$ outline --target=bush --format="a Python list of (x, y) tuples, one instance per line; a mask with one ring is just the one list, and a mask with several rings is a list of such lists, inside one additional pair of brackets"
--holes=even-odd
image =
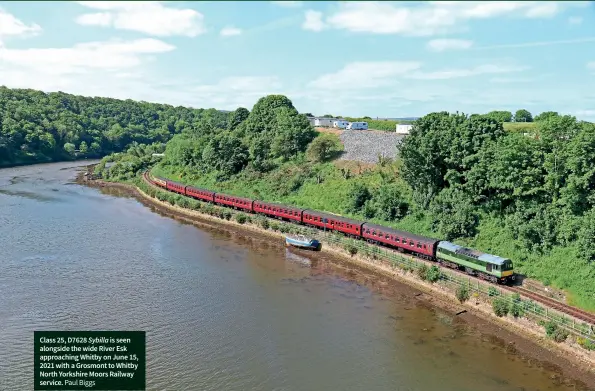
[(288, 228), (286, 224), (281, 224), (279, 228), (279, 230), (281, 233), (285, 233), (288, 232)]
[(417, 273), (419, 277), (423, 280), (426, 280), (427, 278), (429, 268), (428, 267), (426, 264), (422, 264), (417, 270)]
[(556, 342), (560, 343), (565, 341), (567, 338), (569, 334), (566, 330), (559, 327), (556, 323), (552, 321), (548, 321), (548, 322), (544, 324), (545, 329), (546, 333), (547, 336)]
[(494, 287), (492, 287), (490, 286), (488, 290), (488, 296), (490, 297), (494, 297), (499, 295), (499, 291)]
[(515, 318), (517, 317), (521, 317), (523, 314), (523, 307), (521, 299), (519, 294), (515, 293), (512, 297), (512, 304), (510, 308), (510, 312)]
[(270, 225), (268, 219), (266, 218), (261, 218), (260, 222), (259, 220), (259, 224), (264, 230), (269, 229)]
[(222, 213), (222, 218), (226, 219), (224, 220), (229, 220), (231, 219), (233, 215), (231, 211), (227, 210), (223, 210)]
[(270, 229), (274, 231), (278, 231), (279, 229), (279, 224), (276, 222), (271, 222), (270, 225)]
[(467, 285), (459, 285), (456, 291), (456, 296), (460, 303), (464, 303), (465, 302), (470, 298), (470, 294), (469, 289)]
[(247, 218), (247, 216), (243, 213), (238, 213), (235, 217), (236, 221), (240, 224), (244, 224), (246, 222)]
[(585, 338), (580, 337), (576, 340), (579, 345), (580, 346), (587, 350), (594, 351), (595, 351), (595, 342), (587, 339)]
[(426, 275), (426, 279), (431, 282), (433, 283), (439, 280), (441, 276), (441, 274), (440, 270), (437, 266), (433, 265), (427, 270)]
[(345, 245), (346, 252), (347, 251), (351, 256), (354, 256), (358, 251), (357, 246), (356, 248), (354, 244), (349, 243)]
[(499, 317), (503, 317), (507, 315), (509, 311), (509, 304), (507, 300), (502, 297), (498, 297), (493, 300), (492, 305), (494, 313)]

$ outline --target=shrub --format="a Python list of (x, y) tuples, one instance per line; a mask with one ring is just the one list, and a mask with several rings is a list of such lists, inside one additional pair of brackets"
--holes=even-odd
[(460, 303), (464, 303), (465, 302), (470, 298), (470, 294), (469, 289), (467, 285), (463, 284), (464, 285), (459, 285), (456, 291), (456, 296)]
[(346, 251), (352, 256), (354, 256), (356, 253), (357, 255), (358, 250), (356, 246), (350, 243), (348, 244), (346, 244), (345, 247)]
[(279, 230), (281, 233), (285, 233), (289, 230), (288, 229), (287, 225), (283, 224), (281, 224), (279, 228)]
[(587, 350), (594, 351), (595, 351), (595, 342), (585, 338), (579, 337), (576, 340), (579, 345), (580, 346)]
[(515, 293), (512, 297), (512, 304), (510, 308), (510, 312), (515, 318), (517, 317), (521, 317), (523, 314), (523, 305), (519, 294)]
[(222, 218), (226, 219), (224, 220), (229, 220), (231, 219), (233, 215), (231, 211), (227, 210), (223, 210), (222, 213)]
[(267, 218), (261, 218), (259, 225), (265, 230), (269, 228), (270, 226), (269, 222)]
[(550, 338), (556, 342), (560, 343), (565, 341), (569, 334), (566, 330), (559, 327), (556, 323), (552, 321), (548, 321), (548, 322), (544, 324), (546, 335)]
[(499, 295), (499, 294), (498, 290), (494, 287), (492, 287), (490, 286), (488, 290), (488, 296), (490, 297), (494, 297)]
[(417, 270), (417, 273), (419, 277), (423, 280), (426, 280), (429, 268), (428, 267), (426, 264), (422, 264)]
[(507, 315), (509, 311), (509, 304), (507, 300), (505, 298), (501, 297), (497, 297), (492, 301), (492, 305), (494, 313), (499, 317), (503, 317)]
[(279, 229), (279, 224), (276, 222), (271, 222), (270, 225), (270, 229), (274, 231), (278, 231)]
[(179, 196), (178, 196), (176, 200), (176, 204), (181, 207), (184, 208), (188, 208), (190, 204), (189, 205), (189, 200), (183, 197)]
[(236, 221), (240, 224), (244, 224), (246, 222), (246, 218), (247, 216), (243, 213), (238, 213), (235, 217)]
[(441, 274), (440, 270), (437, 266), (433, 265), (427, 270), (426, 275), (426, 279), (431, 282), (433, 283), (439, 280), (441, 276)]

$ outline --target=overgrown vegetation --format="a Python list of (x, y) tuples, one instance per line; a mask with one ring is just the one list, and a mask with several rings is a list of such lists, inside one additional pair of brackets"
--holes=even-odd
[(541, 324), (545, 329), (546, 335), (551, 339), (559, 343), (564, 342), (568, 338), (569, 334), (566, 330), (560, 327), (553, 321), (549, 321), (547, 322), (541, 322)]
[(466, 285), (462, 284), (457, 287), (455, 294), (460, 303), (463, 303), (467, 301), (470, 297), (469, 287)]
[(223, 114), (213, 109), (208, 110), (196, 109), (128, 100), (78, 96), (60, 92), (48, 93), (27, 89), (11, 89), (0, 86), (0, 166), (5, 166), (81, 158), (94, 158), (125, 150), (134, 142), (141, 144), (166, 143), (174, 134), (195, 128), (198, 121), (204, 118), (215, 118)]
[[(88, 98), (60, 93), (46, 94), (36, 91), (1, 88), (0, 93), (0, 165), (80, 157), (92, 157), (115, 152), (103, 160), (97, 171), (108, 179), (123, 180), (132, 178), (141, 170), (159, 163), (153, 170), (155, 174), (217, 191), (335, 213), (390, 226), (418, 234), (450, 240), (479, 250), (513, 259), (517, 271), (567, 291), (571, 303), (595, 310), (595, 125), (549, 111), (533, 117), (522, 110), (515, 113), (497, 111), (482, 115), (431, 113), (415, 121), (413, 129), (399, 147), (399, 160), (383, 162), (374, 168), (356, 170), (337, 167), (332, 161), (341, 151), (340, 141), (332, 135), (318, 135), (286, 96), (272, 95), (260, 99), (250, 111), (242, 107), (230, 113), (102, 98)], [(531, 132), (523, 130), (505, 131), (503, 124), (510, 120), (521, 126), (531, 126)], [(166, 153), (161, 160), (152, 154)]]

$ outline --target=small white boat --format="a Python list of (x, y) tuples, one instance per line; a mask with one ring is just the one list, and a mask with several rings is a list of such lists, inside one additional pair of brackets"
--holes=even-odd
[(314, 250), (320, 250), (322, 244), (318, 240), (305, 237), (304, 235), (297, 235), (289, 234), (285, 236), (286, 245), (289, 246)]

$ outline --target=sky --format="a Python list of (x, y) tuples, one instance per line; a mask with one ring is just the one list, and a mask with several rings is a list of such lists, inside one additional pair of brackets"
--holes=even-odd
[(298, 1), (240, 2), (123, 2), (4, 2), (0, 1), (0, 86), (139, 100), (202, 108), (233, 110), (240, 106), (250, 109), (259, 98), (269, 94), (286, 94), (300, 112), (346, 116), (397, 117), (421, 116), (434, 111), (477, 113), (525, 108), (535, 114), (550, 110), (595, 121), (595, 2), (512, 2), (504, 1), (484, 2), (302, 2)]

